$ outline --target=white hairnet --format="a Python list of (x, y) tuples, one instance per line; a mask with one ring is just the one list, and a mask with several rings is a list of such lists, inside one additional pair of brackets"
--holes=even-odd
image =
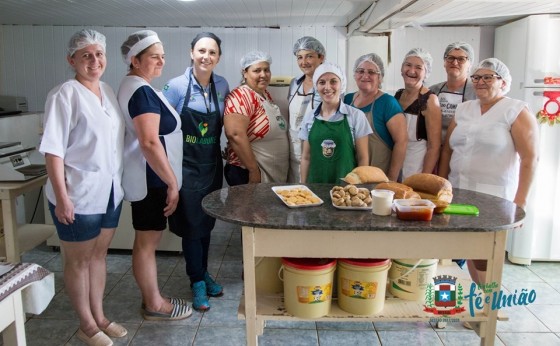
[(494, 71), (498, 75), (505, 81), (505, 85), (502, 89), (504, 95), (509, 92), (511, 87), (512, 77), (508, 68), (503, 62), (496, 58), (489, 58), (480, 62), (473, 70), (474, 75), (478, 70), (482, 69), (486, 69)]
[(132, 57), (137, 55), (144, 50), (152, 45), (156, 43), (161, 43), (157, 33), (151, 30), (142, 30), (134, 33), (130, 35), (127, 39), (121, 46), (121, 52), (123, 59), (127, 65), (130, 65)]
[(373, 63), (378, 66), (381, 77), (384, 77), (384, 67), (382, 59), (377, 54), (373, 53), (369, 53), (361, 56), (355, 61), (354, 68), (354, 72), (364, 61), (369, 61)]
[(252, 65), (259, 62), (268, 62), (270, 66), (271, 63), (272, 65), (272, 59), (270, 55), (268, 53), (260, 51), (251, 51), (243, 56), (240, 61), (240, 64), (243, 70)]
[(325, 56), (325, 49), (323, 45), (316, 38), (309, 36), (304, 36), (296, 41), (293, 47), (293, 54), (296, 55), (301, 50), (309, 50), (314, 51), (320, 56)]
[(423, 62), (425, 67), (426, 73), (425, 79), (427, 79), (431, 73), (433, 60), (429, 52), (428, 52), (421, 48), (413, 48), (406, 54), (404, 59), (403, 60), (403, 64), (407, 57), (416, 57), (420, 58)]
[(345, 75), (341, 68), (337, 65), (333, 63), (328, 62), (324, 62), (317, 67), (314, 73), (313, 78), (313, 84), (315, 88), (320, 77), (326, 73), (332, 73), (338, 76), (341, 81), (341, 85), (340, 94), (342, 95), (345, 93), (347, 84)]
[(444, 53), (444, 59), (448, 54), (451, 50), (458, 49), (462, 50), (466, 53), (469, 60), (472, 63), (474, 56), (474, 50), (472, 46), (466, 42), (458, 41), (459, 42), (454, 42), (448, 45), (445, 50)]
[(69, 56), (73, 56), (76, 51), (84, 48), (87, 46), (97, 44), (102, 46), (104, 52), (106, 49), (106, 39), (104, 35), (94, 30), (90, 29), (83, 29), (73, 34), (69, 41), (67, 51)]

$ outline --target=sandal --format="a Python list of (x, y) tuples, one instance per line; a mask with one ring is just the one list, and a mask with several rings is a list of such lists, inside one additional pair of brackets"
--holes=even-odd
[(144, 319), (148, 320), (157, 321), (180, 320), (191, 316), (192, 312), (191, 308), (187, 305), (177, 304), (173, 304), (173, 308), (171, 313), (158, 312), (150, 311), (142, 308), (142, 312)]
[(79, 339), (87, 345), (90, 346), (112, 346), (113, 344), (112, 340), (102, 331), (100, 331), (91, 337), (89, 337), (80, 329), (78, 329), (77, 335), (78, 339)]
[(107, 327), (103, 328), (100, 327), (100, 330), (110, 337), (119, 338), (123, 337), (127, 335), (127, 329), (125, 328), (121, 325), (115, 322), (110, 322), (110, 323)]

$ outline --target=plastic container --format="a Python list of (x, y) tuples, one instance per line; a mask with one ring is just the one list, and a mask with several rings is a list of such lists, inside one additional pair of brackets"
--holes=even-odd
[(283, 284), (278, 275), (278, 273), (281, 267), (281, 258), (277, 257), (256, 257), (255, 268), (256, 290), (258, 293), (269, 294), (277, 294), (283, 292)]
[(392, 295), (406, 300), (425, 301), (426, 288), (433, 280), (436, 275), (438, 259), (392, 259), (392, 264), (389, 273), (389, 290)]
[(334, 272), (336, 268), (336, 259), (296, 258), (282, 258), (282, 265), (281, 272), (283, 277), (284, 287), (284, 302), (287, 312), (292, 315), (301, 318), (310, 318), (310, 319), (322, 317), (329, 313), (331, 305)]
[(430, 221), (432, 218), (435, 207), (436, 207), (434, 203), (429, 200), (423, 199), (394, 199), (394, 204), (396, 212), (398, 218), (402, 220), (425, 221)]
[(389, 259), (339, 259), (337, 267), (337, 282), (338, 304), (340, 308), (350, 313), (357, 315), (373, 315), (383, 310), (385, 298), (387, 278), (387, 274), (391, 263)]

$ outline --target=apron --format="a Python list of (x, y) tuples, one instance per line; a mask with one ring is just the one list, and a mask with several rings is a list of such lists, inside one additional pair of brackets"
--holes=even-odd
[(261, 173), (261, 183), (268, 183), (270, 182), (283, 183), (287, 182), (290, 155), (286, 121), (282, 115), (278, 106), (256, 93), (260, 100), (263, 106), (269, 122), (269, 131), (262, 139), (252, 141), (251, 146)]
[(454, 116), (457, 105), (465, 101), (464, 96), (467, 82), (465, 82), (462, 93), (457, 93), (446, 91), (442, 91), (446, 84), (445, 82), (439, 90), (437, 94), (440, 104), (442, 115), (442, 146), (445, 139), (447, 130)]
[[(206, 195), (222, 187), (223, 177), (223, 166), (220, 151), (220, 140), (222, 129), (222, 121), (215, 84), (211, 78), (211, 91), (206, 105), (206, 93), (204, 93), (206, 112), (200, 112), (187, 106), (191, 97), (192, 75), (192, 70), (189, 77), (189, 82), (181, 114), (183, 141), (183, 163), (182, 167), (183, 183), (179, 191), (180, 197), (176, 212), (170, 219), (170, 230), (177, 235), (197, 239), (208, 235), (215, 225), (215, 219), (208, 215), (202, 210), (201, 201)], [(210, 111), (213, 100), (214, 111)]]
[[(392, 155), (392, 149), (383, 140), (376, 131), (374, 124), (373, 116), (373, 112), (375, 101), (378, 97), (377, 96), (373, 102), (372, 102), (369, 110), (365, 114), (368, 121), (374, 133), (368, 136), (369, 166), (374, 166), (380, 168), (386, 175), (388, 172), (390, 167)], [(355, 93), (353, 97), (351, 105), (353, 105), (354, 101), (358, 94), (359, 93)]]
[[(130, 201), (139, 201), (144, 199), (147, 194), (146, 169), (147, 162), (141, 150), (132, 118), (129, 116), (125, 116), (126, 129), (125, 138), (124, 158), (123, 187), (125, 191), (125, 200)], [(159, 136), (163, 141), (165, 150), (171, 167), (176, 177), (178, 185), (181, 186), (182, 182), (181, 166), (182, 151), (183, 149), (182, 144), (181, 121), (180, 117), (161, 92), (155, 89), (140, 77), (134, 76), (126, 76), (119, 91), (119, 98), (127, 105), (134, 92), (139, 88), (145, 85), (153, 89), (157, 95), (173, 115), (177, 121), (177, 126), (174, 131), (168, 134)], [(120, 100), (121, 105), (121, 109), (125, 108)]]
[(290, 143), (290, 165), (288, 178), (288, 182), (295, 183), (299, 183), (300, 179), (301, 147), (301, 141), (298, 137), (302, 121), (307, 109), (311, 102), (313, 94), (303, 96), (298, 94), (296, 89), (296, 92), (289, 102), (289, 123), (290, 127), (289, 131)]
[(311, 150), (310, 153), (311, 160), (310, 161), (307, 183), (337, 183), (341, 177), (345, 177), (347, 173), (356, 167), (355, 150), (350, 127), (347, 119), (347, 115), (344, 115), (344, 119), (335, 122), (331, 122), (315, 119), (309, 133), (308, 139)]

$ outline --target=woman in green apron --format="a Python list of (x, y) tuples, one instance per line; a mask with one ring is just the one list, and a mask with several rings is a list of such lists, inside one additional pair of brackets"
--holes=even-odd
[(301, 178), (301, 183), (336, 183), (355, 167), (368, 165), (368, 141), (367, 136), (373, 132), (363, 112), (341, 102), (341, 96), (344, 92), (346, 87), (346, 78), (340, 67), (332, 63), (325, 62), (316, 69), (313, 78), (313, 83), (322, 100), (318, 108), (307, 113), (303, 121), (299, 136), (303, 143), (302, 147)]
[(173, 106), (180, 114), (182, 124), (181, 128), (183, 137), (183, 153), (182, 166), (183, 182), (179, 192), (180, 197), (176, 212), (169, 219), (170, 231), (182, 237), (182, 247), (193, 296), (193, 308), (199, 311), (205, 311), (211, 308), (208, 297), (217, 297), (222, 295), (223, 287), (215, 282), (208, 272), (208, 258), (211, 233), (216, 221), (202, 210), (201, 201), (206, 195), (222, 187), (223, 177), (223, 168), (220, 143), (225, 96), (229, 93), (228, 81), (213, 72), (221, 57), (221, 41), (215, 34), (204, 32), (197, 35), (191, 43), (191, 51), (192, 67), (187, 68), (184, 74), (171, 80), (164, 88), (164, 94)]
[(393, 96), (383, 92), (380, 88), (384, 75), (384, 66), (380, 57), (375, 52), (358, 57), (354, 65), (354, 78), (358, 88), (357, 92), (345, 95), (344, 102), (361, 110), (365, 113), (367, 119), (372, 128), (373, 132), (368, 138), (369, 160), (369, 165), (377, 167), (383, 170), (390, 180), (397, 181), (405, 158), (407, 142), (407, 130), (406, 119), (398, 102)]

